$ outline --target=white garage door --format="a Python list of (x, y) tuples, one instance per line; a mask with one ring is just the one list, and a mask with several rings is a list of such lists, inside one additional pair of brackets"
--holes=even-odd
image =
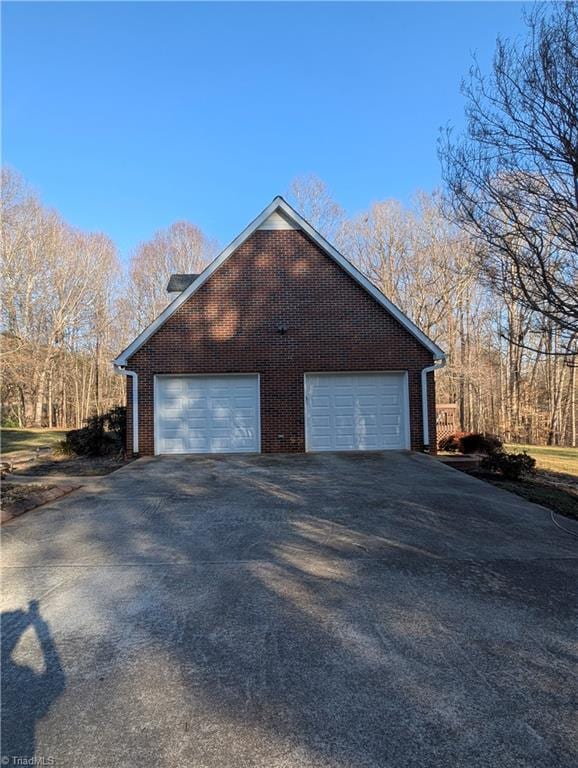
[(306, 442), (308, 451), (339, 451), (405, 449), (409, 447), (409, 438), (406, 378), (404, 374), (388, 373), (330, 374), (306, 374), (305, 379), (306, 409)]
[(260, 452), (259, 427), (259, 388), (257, 375), (225, 375), (221, 376), (157, 376), (156, 381), (155, 415), (156, 435), (156, 454)]

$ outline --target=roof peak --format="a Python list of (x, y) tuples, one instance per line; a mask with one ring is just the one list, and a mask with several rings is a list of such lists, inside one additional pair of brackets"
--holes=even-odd
[(116, 365), (126, 365), (127, 361), (158, 328), (195, 292), (200, 288), (231, 254), (268, 220), (270, 216), (281, 209), (284, 219), (295, 229), (300, 229), (379, 303), (427, 349), (432, 353), (435, 359), (445, 359), (445, 353), (430, 339), (364, 275), (335, 248), (285, 200), (279, 194), (203, 271), (200, 275), (185, 288), (165, 309), (114, 361)]

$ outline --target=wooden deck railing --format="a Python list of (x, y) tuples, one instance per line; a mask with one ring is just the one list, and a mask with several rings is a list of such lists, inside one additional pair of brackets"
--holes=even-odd
[(436, 404), (436, 431), (438, 444), (441, 439), (450, 435), (460, 430), (458, 410), (457, 404)]

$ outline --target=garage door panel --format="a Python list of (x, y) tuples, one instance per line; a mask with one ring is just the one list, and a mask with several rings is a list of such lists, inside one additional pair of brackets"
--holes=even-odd
[(236, 421), (245, 420), (250, 420), (252, 423), (254, 420), (254, 409), (250, 408), (236, 408)]
[(176, 379), (167, 380), (166, 385), (165, 392), (168, 394), (172, 394), (179, 395), (183, 393), (186, 382), (183, 379)]
[(339, 435), (335, 435), (334, 444), (338, 447), (352, 450), (354, 447), (354, 442), (353, 435), (343, 436)]
[(185, 446), (185, 442), (183, 438), (178, 438), (168, 437), (164, 439), (169, 452), (182, 452)]
[[(341, 426), (353, 427), (354, 423), (354, 416), (350, 414), (346, 415), (336, 415), (334, 421), (336, 427), (343, 427)], [(329, 417), (323, 417), (327, 419), (327, 426), (330, 426), (330, 421)]]
[(379, 410), (380, 415), (398, 415), (399, 417), (400, 411), (400, 403), (392, 405), (380, 405)]
[(249, 436), (252, 432), (253, 423), (252, 420), (246, 419), (235, 419), (234, 424), (235, 429), (238, 435), (243, 436)]
[(341, 437), (349, 436), (349, 437), (353, 438), (353, 436), (358, 431), (351, 427), (345, 427), (334, 426), (333, 432), (336, 436)]
[(247, 395), (242, 397), (235, 397), (233, 401), (236, 410), (238, 411), (244, 408), (253, 410), (253, 399)]
[(191, 428), (186, 431), (185, 436), (186, 440), (191, 441), (193, 440), (196, 441), (208, 442), (208, 434), (206, 429), (199, 429)]
[(221, 376), (157, 377), (155, 408), (157, 453), (259, 452), (259, 400), (257, 375)]
[(196, 438), (188, 438), (182, 449), (173, 451), (171, 452), (178, 453), (206, 453), (210, 452), (209, 445), (208, 441), (204, 438), (194, 439)]
[(336, 409), (342, 408), (351, 409), (354, 405), (354, 397), (350, 394), (336, 394), (333, 400), (333, 404)]
[(245, 448), (248, 452), (252, 451), (252, 438), (248, 437), (249, 438), (239, 438), (238, 443), (241, 448)]
[(209, 393), (207, 389), (208, 388), (204, 388), (195, 382), (193, 383), (185, 381), (183, 385), (183, 391), (188, 397), (192, 399), (197, 398), (205, 400)]
[(165, 426), (167, 431), (172, 431), (170, 430), (176, 431), (180, 429), (182, 425), (180, 418), (173, 418), (167, 417), (165, 420)]
[[(197, 427), (205, 429), (207, 424), (207, 417), (204, 415), (191, 414), (190, 412), (186, 411), (184, 413), (185, 419), (179, 418), (179, 422), (185, 429), (188, 425), (189, 429), (193, 427)], [(180, 414), (181, 417), (184, 414)]]
[[(209, 390), (209, 394), (211, 398), (216, 399), (224, 399), (228, 401), (231, 396), (231, 392), (226, 387), (218, 386), (212, 386)], [(237, 386), (236, 391), (238, 392), (239, 388)]]
[(354, 423), (358, 425), (371, 424), (377, 424), (379, 419), (377, 412), (372, 413), (360, 413), (354, 415)]
[(179, 402), (189, 409), (206, 409), (208, 402), (208, 398), (197, 395), (192, 395), (188, 394)]
[(376, 394), (361, 394), (356, 397), (355, 402), (357, 406), (370, 406), (377, 407), (378, 402), (378, 398)]
[(169, 410), (180, 411), (183, 402), (181, 398), (177, 397), (172, 397), (165, 400), (165, 410)]
[(217, 411), (210, 414), (209, 419), (211, 426), (217, 428), (229, 428), (231, 420), (228, 409), (219, 408)]
[(307, 445), (308, 450), (368, 450), (401, 449), (406, 447), (407, 433), (405, 402), (406, 383), (404, 374), (373, 373), (347, 374), (328, 373), (305, 376)]
[(201, 398), (185, 398), (176, 401), (179, 408), (183, 407), (190, 411), (197, 411), (201, 413), (205, 413), (207, 408), (208, 403), (207, 399)]

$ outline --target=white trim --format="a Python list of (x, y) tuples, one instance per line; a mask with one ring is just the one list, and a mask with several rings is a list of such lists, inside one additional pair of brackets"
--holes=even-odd
[[(162, 454), (158, 451), (159, 439), (158, 411), (157, 407), (158, 399), (158, 379), (165, 378), (191, 378), (195, 377), (206, 378), (214, 377), (243, 376), (257, 378), (257, 417), (256, 421), (257, 433), (257, 453), (262, 453), (261, 418), (261, 377), (259, 373), (255, 372), (233, 372), (219, 373), (211, 372), (209, 373), (179, 373), (157, 374), (153, 374), (153, 425), (154, 447), (154, 455), (167, 455)], [(196, 455), (194, 454), (174, 454), (177, 455)], [(248, 456), (255, 452), (247, 452)], [(196, 454), (199, 455), (212, 455), (210, 454)], [(236, 454), (241, 452), (237, 450)]]
[(136, 372), (128, 370), (122, 366), (115, 363), (114, 368), (116, 373), (132, 378), (132, 429), (133, 433), (132, 438), (132, 453), (139, 454), (139, 426), (138, 403), (138, 376)]
[(160, 455), (158, 450), (159, 442), (159, 428), (157, 415), (158, 393), (158, 381), (159, 375), (155, 374), (153, 376), (153, 441), (154, 439), (153, 451), (154, 455)]
[(424, 451), (430, 447), (429, 426), (429, 410), (427, 386), (427, 374), (443, 368), (445, 365), (445, 357), (442, 360), (435, 364), (422, 369), (421, 374), (421, 386), (422, 408), (422, 419), (423, 437)]
[(411, 425), (410, 404), (409, 381), (409, 374), (407, 370), (404, 373), (404, 380), (405, 384), (404, 389), (405, 406), (406, 432), (406, 449), (411, 451)]
[(329, 243), (281, 197), (277, 196), (216, 258), (193, 282), (168, 305), (165, 309), (113, 362), (118, 365), (126, 365), (128, 360), (169, 318), (187, 299), (194, 294), (229, 257), (239, 247), (276, 211), (281, 211), (288, 220), (302, 230), (328, 255), (337, 263), (427, 349), (432, 353), (435, 359), (445, 359), (445, 353), (432, 341), (397, 307), (386, 297), (352, 264)]
[(381, 375), (402, 375), (404, 380), (402, 410), (405, 422), (404, 435), (404, 441), (405, 447), (401, 450), (411, 450), (411, 430), (409, 400), (409, 376), (407, 370), (365, 370), (363, 371), (308, 371), (304, 373), (303, 378), (304, 400), (304, 420), (305, 452), (317, 452), (309, 449), (309, 440), (307, 410), (307, 376), (340, 375)]
[(274, 211), (257, 229), (267, 231), (284, 230), (284, 231), (296, 229), (296, 226), (291, 222), (282, 214), (276, 211)]

